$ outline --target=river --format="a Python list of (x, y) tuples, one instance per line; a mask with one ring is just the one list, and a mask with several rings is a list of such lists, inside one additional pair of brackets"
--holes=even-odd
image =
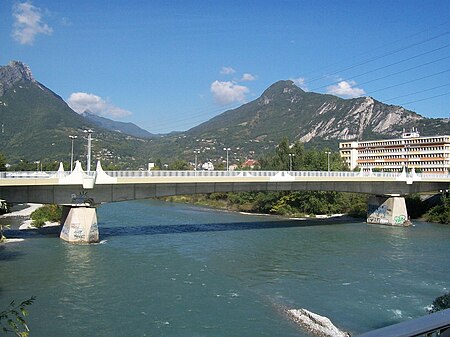
[(450, 226), (418, 222), (413, 227), (403, 228), (330, 221), (283, 220), (279, 218), (232, 213), (152, 200), (104, 204), (98, 210), (101, 243), (88, 245), (67, 244), (54, 235), (23, 234), (25, 241), (0, 246), (0, 309), (4, 309), (11, 300), (21, 301), (34, 295), (38, 299), (29, 309), (28, 319), (32, 337), (147, 336), (307, 336), (297, 325), (285, 316), (283, 309), (304, 308), (328, 317), (339, 327), (356, 334), (426, 314), (426, 307), (450, 288)]

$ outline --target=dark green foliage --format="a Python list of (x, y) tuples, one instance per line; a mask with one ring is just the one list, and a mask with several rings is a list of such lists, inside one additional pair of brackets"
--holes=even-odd
[(19, 337), (29, 337), (29, 329), (27, 323), (25, 319), (28, 314), (27, 307), (33, 304), (35, 300), (34, 296), (29, 299), (24, 301), (17, 305), (13, 301), (9, 304), (8, 308), (0, 312), (0, 326), (2, 329), (4, 336), (8, 336), (8, 333), (11, 333)]
[(2, 154), (0, 152), (0, 171), (6, 171), (6, 157)]
[[(330, 170), (334, 171), (338, 170), (343, 171), (348, 169), (338, 152), (327, 149), (320, 150), (315, 148), (305, 149), (303, 144), (299, 142), (291, 144), (288, 138), (285, 137), (277, 147), (274, 153), (267, 154), (260, 159), (259, 160), (261, 170), (290, 170), (291, 166), (293, 171), (324, 171), (328, 170), (328, 159), (330, 164)], [(330, 155), (326, 154), (330, 151)]]
[(405, 200), (408, 212), (409, 217), (413, 219), (416, 219), (421, 217), (428, 211), (430, 207), (425, 203), (421, 200), (420, 195), (416, 194), (406, 196)]
[(433, 222), (435, 222), (445, 224), (450, 224), (450, 199), (447, 195), (443, 194), (442, 197), (442, 203), (432, 208), (426, 213), (424, 217), (426, 221)]
[(0, 224), (0, 243), (5, 242), (7, 238), (6, 237), (4, 234), (4, 230), (6, 229), (10, 229), (10, 225), (6, 225)]
[(170, 164), (169, 163), (168, 169), (173, 170), (189, 170), (189, 166), (187, 162), (183, 160), (176, 160), (176, 161)]
[(196, 197), (197, 203), (218, 207), (224, 207), (231, 210), (288, 216), (301, 216), (315, 214), (337, 214), (346, 213), (356, 217), (366, 217), (366, 196), (351, 193), (329, 192), (313, 191), (291, 192), (267, 192), (251, 192), (229, 193), (215, 193)]
[(54, 204), (50, 205), (45, 205), (35, 210), (31, 215), (31, 219), (33, 220), (32, 225), (38, 228), (42, 227), (44, 225), (46, 221), (53, 222), (57, 222), (61, 220), (61, 216), (62, 210), (61, 206), (60, 206)]
[(437, 312), (441, 310), (449, 309), (450, 307), (450, 291), (449, 293), (442, 295), (438, 297), (434, 300), (432, 304), (431, 309), (429, 309), (429, 313), (432, 313)]

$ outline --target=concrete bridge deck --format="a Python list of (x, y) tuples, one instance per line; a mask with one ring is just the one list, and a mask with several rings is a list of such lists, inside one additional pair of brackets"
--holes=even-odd
[(0, 172), (0, 197), (11, 202), (33, 202), (66, 204), (83, 195), (92, 198), (97, 202), (112, 202), (164, 196), (221, 192), (262, 191), (333, 191), (362, 193), (376, 195), (405, 195), (413, 193), (435, 193), (450, 188), (450, 175), (437, 175), (409, 173), (356, 172), (318, 171), (111, 171), (105, 172), (98, 163), (97, 170), (88, 173), (84, 172), (79, 162), (72, 173), (61, 170), (54, 172)]

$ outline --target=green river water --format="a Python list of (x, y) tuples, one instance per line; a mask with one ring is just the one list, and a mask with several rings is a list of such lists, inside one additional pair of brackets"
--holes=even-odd
[(434, 299), (450, 289), (450, 226), (418, 222), (413, 227), (403, 228), (367, 225), (362, 222), (284, 220), (279, 218), (238, 214), (151, 200), (101, 205), (98, 209), (101, 244), (75, 245), (61, 241), (57, 235), (10, 232), (26, 240), (0, 246), (0, 309), (5, 308), (11, 300), (21, 301), (34, 295), (38, 298), (30, 308), (28, 320), (32, 337), (137, 336), (308, 336), (305, 332), (286, 316), (285, 309), (304, 308), (328, 317), (338, 326), (356, 335), (373, 329), (424, 315)]

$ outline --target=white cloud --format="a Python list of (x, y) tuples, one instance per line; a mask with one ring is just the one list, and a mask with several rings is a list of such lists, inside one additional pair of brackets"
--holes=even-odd
[(115, 106), (106, 100), (96, 95), (81, 92), (77, 92), (71, 94), (67, 101), (68, 105), (75, 111), (78, 113), (82, 113), (87, 110), (92, 113), (99, 116), (109, 117), (116, 118), (122, 118), (128, 116), (132, 114), (131, 112)]
[(225, 105), (230, 104), (236, 102), (241, 102), (245, 101), (245, 95), (250, 91), (247, 87), (239, 85), (233, 82), (229, 81), (224, 82), (215, 80), (211, 85), (211, 91), (216, 102), (221, 105)]
[(226, 66), (222, 67), (221, 72), (220, 70), (220, 74), (228, 75), (233, 74), (236, 72), (232, 67), (224, 67)]
[(244, 73), (241, 79), (241, 81), (252, 81), (256, 80), (256, 76), (253, 75), (249, 73)]
[(356, 82), (351, 80), (349, 81), (341, 81), (335, 85), (328, 86), (327, 89), (327, 93), (330, 94), (341, 96), (347, 98), (353, 98), (361, 96), (365, 94), (365, 93), (364, 89), (355, 87), (356, 83)]
[(305, 83), (306, 82), (305, 78), (301, 77), (293, 79), (292, 80), (296, 86), (297, 86), (303, 90), (306, 91), (308, 91), (308, 89)]
[(42, 16), (41, 9), (33, 5), (29, 0), (25, 2), (19, 3), (13, 6), (13, 10), (12, 14), (14, 18), (12, 37), (18, 42), (22, 44), (32, 45), (35, 39), (36, 35), (41, 34), (52, 35), (53, 30), (50, 26), (42, 21)]

